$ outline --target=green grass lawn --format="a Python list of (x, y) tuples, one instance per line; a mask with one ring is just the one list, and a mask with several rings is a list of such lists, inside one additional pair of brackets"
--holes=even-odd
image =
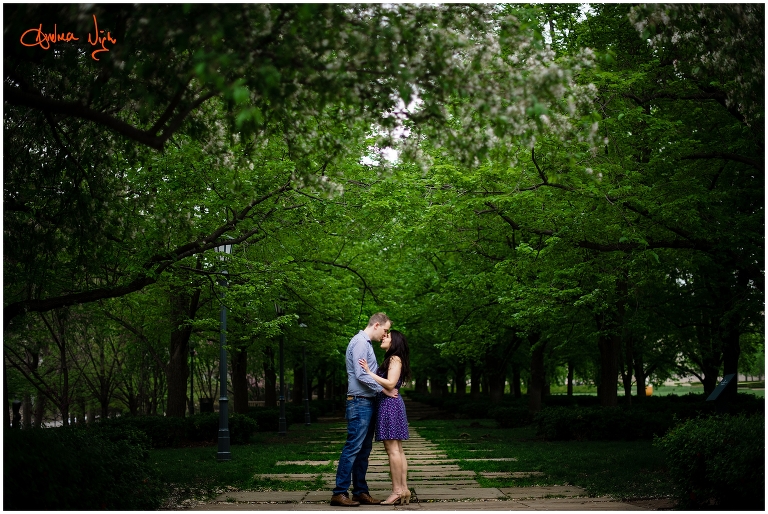
[[(545, 476), (526, 479), (479, 479), (481, 486), (500, 487), (569, 484), (584, 487), (590, 495), (623, 498), (665, 497), (671, 494), (671, 487), (665, 472), (663, 455), (648, 442), (546, 442), (537, 438), (533, 428), (499, 429), (491, 420), (440, 420), (412, 422), (424, 437), (441, 445), (450, 459), (475, 459), (485, 457), (515, 457), (517, 461), (459, 461), (462, 469), (480, 471), (541, 471)], [(253, 475), (272, 473), (320, 473), (336, 472), (332, 462), (337, 459), (341, 449), (341, 444), (326, 445), (314, 442), (335, 433), (339, 439), (344, 436), (327, 430), (340, 424), (314, 424), (309, 427), (291, 424), (286, 436), (269, 433), (256, 434), (251, 444), (231, 446), (232, 461), (218, 462), (216, 458), (217, 446), (153, 450), (150, 455), (152, 462), (173, 493), (177, 502), (185, 498), (203, 499), (231, 490), (325, 490), (319, 478), (311, 483), (255, 480)], [(277, 461), (296, 461), (300, 460), (330, 460), (331, 464), (323, 466), (286, 465), (276, 466)], [(488, 449), (493, 452), (472, 452)]]

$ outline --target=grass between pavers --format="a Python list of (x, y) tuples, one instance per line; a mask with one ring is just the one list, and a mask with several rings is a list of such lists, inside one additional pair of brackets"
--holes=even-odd
[[(158, 471), (161, 478), (168, 486), (172, 505), (187, 499), (209, 499), (228, 490), (295, 491), (326, 490), (320, 478), (320, 473), (336, 473), (332, 462), (337, 459), (343, 443), (326, 447), (321, 444), (308, 442), (318, 440), (320, 436), (338, 434), (338, 432), (328, 432), (338, 424), (314, 424), (309, 426), (291, 425), (284, 437), (274, 433), (258, 433), (252, 436), (250, 445), (231, 445), (231, 461), (217, 462), (217, 445), (201, 446), (186, 448), (154, 449), (150, 453), (150, 461)], [(255, 480), (254, 475), (275, 473), (309, 473), (317, 476), (313, 482), (300, 481)], [(275, 465), (279, 461), (299, 461), (303, 460), (330, 460), (331, 464), (322, 466), (308, 465)], [(329, 453), (321, 455), (316, 453), (324, 451)], [(337, 436), (342, 440), (345, 433)]]
[[(542, 485), (574, 485), (584, 488), (590, 496), (609, 496), (617, 499), (640, 498), (667, 498), (673, 493), (663, 454), (648, 441), (614, 442), (583, 441), (547, 442), (537, 437), (533, 427), (501, 429), (491, 420), (440, 420), (436, 421), (419, 421), (421, 436), (438, 443), (451, 459), (476, 459), (479, 453), (468, 450), (492, 449), (493, 453), (484, 453), (492, 458), (515, 457), (517, 461), (459, 461), (461, 469), (479, 471), (541, 471), (545, 476), (525, 478), (477, 478), (482, 487), (516, 487)], [(461, 439), (458, 441), (446, 441), (446, 439)]]

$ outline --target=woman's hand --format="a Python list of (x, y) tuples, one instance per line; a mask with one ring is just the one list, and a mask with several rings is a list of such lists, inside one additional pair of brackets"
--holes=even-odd
[(367, 362), (366, 359), (359, 359), (359, 363), (363, 368), (366, 372), (370, 374), (371, 372)]

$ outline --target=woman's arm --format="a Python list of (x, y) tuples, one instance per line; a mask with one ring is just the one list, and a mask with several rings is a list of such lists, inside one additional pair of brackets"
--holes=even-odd
[(395, 388), (400, 376), (402, 365), (399, 357), (395, 356), (390, 359), (387, 377), (398, 377), (394, 379), (383, 378), (371, 372), (366, 360), (360, 358), (359, 362), (365, 371), (378, 383), (384, 388), (391, 391)]

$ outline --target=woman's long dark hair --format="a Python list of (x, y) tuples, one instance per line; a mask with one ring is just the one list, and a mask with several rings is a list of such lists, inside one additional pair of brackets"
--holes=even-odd
[(400, 332), (396, 330), (390, 330), (391, 344), (385, 355), (381, 367), (388, 370), (389, 368), (390, 360), (392, 356), (397, 356), (400, 358), (402, 365), (400, 377), (404, 385), (410, 378), (411, 374), (409, 360), (409, 350), (407, 342), (404, 335)]

